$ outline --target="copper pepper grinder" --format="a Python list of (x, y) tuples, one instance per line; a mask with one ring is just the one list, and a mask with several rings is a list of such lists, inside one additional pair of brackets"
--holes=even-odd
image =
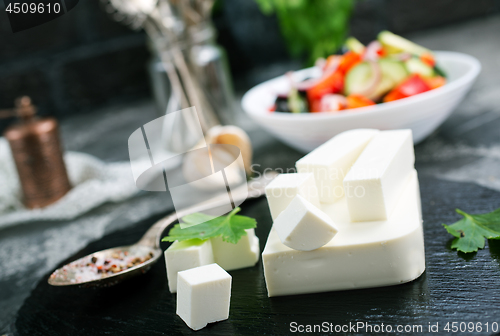
[(9, 142), (18, 173), (24, 196), (23, 202), (27, 208), (41, 208), (53, 203), (63, 197), (71, 188), (63, 158), (57, 122), (54, 118), (40, 118), (36, 116), (36, 108), (32, 105), (30, 97), (24, 96), (16, 100), (15, 109), (0, 111), (0, 118), (15, 116), (19, 118), (18, 122), (8, 128), (3, 134)]

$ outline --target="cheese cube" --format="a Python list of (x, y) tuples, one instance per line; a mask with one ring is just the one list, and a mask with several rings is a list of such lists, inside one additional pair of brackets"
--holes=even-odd
[(326, 215), (323, 211), (316, 207), (299, 195), (297, 195), (288, 206), (276, 219), (273, 225), (282, 243), (290, 248), (301, 251), (309, 251), (314, 250), (328, 243), (336, 235), (338, 231), (330, 217)]
[(176, 241), (164, 252), (166, 265), (168, 282), (169, 288), (171, 293), (175, 293), (177, 290), (177, 273), (189, 269), (196, 267), (214, 263), (214, 259), (212, 251), (212, 246), (210, 240), (196, 242), (192, 240), (190, 241)]
[(217, 264), (211, 264), (179, 272), (178, 275), (177, 310), (176, 312), (189, 327), (194, 330), (198, 330), (203, 328), (209, 323), (215, 322), (228, 319), (229, 313), (231, 290), (231, 276)]
[(300, 195), (310, 202), (315, 206), (319, 206), (318, 190), (315, 182), (314, 175), (310, 173), (294, 173), (290, 174), (280, 174), (266, 187), (265, 191), (271, 214), (273, 221), (284, 210), (296, 195)]
[(258, 262), (260, 253), (259, 240), (255, 235), (254, 229), (249, 229), (245, 230), (248, 235), (241, 237), (237, 244), (228, 243), (223, 241), (221, 237), (211, 238), (212, 248), (215, 262), (227, 271), (253, 266)]
[(304, 173), (309, 172), (314, 174), (319, 196), (320, 202), (327, 203), (331, 203), (343, 197), (344, 193), (342, 181), (355, 161), (366, 146), (379, 131), (371, 129), (357, 129), (344, 132), (331, 139), (296, 162), (296, 168), (299, 173)]
[(346, 192), (347, 203), (352, 222), (384, 220), (388, 218), (395, 205), (413, 170), (415, 161), (412, 136), (411, 130), (382, 131), (369, 143), (344, 179), (344, 188)]

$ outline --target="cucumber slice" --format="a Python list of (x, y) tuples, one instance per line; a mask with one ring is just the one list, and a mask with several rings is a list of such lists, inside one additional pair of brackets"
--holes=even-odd
[(379, 33), (378, 38), (379, 42), (385, 47), (386, 51), (390, 54), (402, 52), (407, 52), (419, 56), (424, 53), (432, 53), (430, 50), (414, 43), (402, 37), (392, 33), (388, 31), (383, 31)]
[(350, 37), (346, 40), (345, 45), (349, 50), (358, 54), (362, 54), (365, 48), (365, 47), (360, 41), (353, 37)]
[(404, 81), (408, 76), (409, 74), (404, 64), (400, 61), (388, 58), (381, 58), (378, 62), (382, 72), (382, 76), (388, 78), (393, 82), (393, 86), (397, 85)]
[(298, 89), (292, 89), (289, 94), (288, 99), (288, 105), (292, 113), (303, 113), (307, 112), (308, 108), (306, 102), (306, 100), (301, 96), (297, 90)]
[(347, 95), (354, 94), (364, 94), (368, 99), (376, 100), (402, 82), (408, 77), (408, 73), (403, 63), (392, 59), (384, 58), (377, 61), (379, 68), (380, 66), (379, 82), (373, 90), (368, 89), (373, 83), (374, 78), (373, 67), (367, 62), (363, 62), (357, 65), (348, 72), (345, 79), (344, 93)]
[(405, 62), (407, 70), (412, 74), (418, 74), (424, 77), (431, 77), (435, 76), (435, 72), (433, 68), (417, 58), (411, 58)]
[(383, 76), (380, 82), (374, 92), (371, 94), (369, 98), (375, 101), (377, 101), (384, 95), (390, 91), (396, 86), (393, 80), (388, 77), (383, 75)]
[(447, 76), (445, 72), (444, 73), (443, 69), (436, 65), (434, 68), (434, 70), (436, 74), (437, 75), (442, 77), (447, 78)]
[(403, 63), (397, 60), (386, 58), (382, 58), (384, 59), (379, 59), (378, 63), (381, 69), (382, 77), (381, 81), (377, 86), (374, 92), (370, 95), (372, 100), (378, 100), (385, 94), (390, 91), (405, 80), (409, 75)]
[(344, 92), (346, 96), (352, 94), (364, 92), (371, 82), (374, 75), (372, 69), (372, 68), (368, 62), (362, 62), (350, 69), (345, 78), (344, 88)]

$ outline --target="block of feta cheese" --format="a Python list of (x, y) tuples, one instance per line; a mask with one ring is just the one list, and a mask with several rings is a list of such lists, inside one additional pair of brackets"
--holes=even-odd
[(178, 272), (177, 313), (182, 319), (191, 329), (196, 330), (202, 329), (209, 323), (226, 320), (229, 315), (232, 277), (222, 268), (216, 264), (211, 264)]
[(313, 205), (301, 196), (297, 195), (283, 212), (280, 213), (274, 222), (273, 226), (278, 236), (283, 244), (293, 249), (303, 251), (309, 251), (314, 250), (326, 244), (337, 234), (338, 230), (330, 217), (317, 207)]
[(396, 203), (407, 180), (413, 171), (415, 160), (411, 130), (393, 130), (378, 133), (366, 147), (352, 167), (343, 182), (347, 200), (347, 204), (352, 222), (383, 220), (388, 218)]
[(276, 296), (394, 285), (411, 281), (419, 277), (425, 271), (425, 257), (418, 180), (415, 170), (406, 183), (398, 199), (395, 209), (388, 220), (351, 224), (345, 197), (332, 204), (322, 204), (322, 210), (332, 218), (339, 230), (335, 238), (321, 248), (307, 252), (291, 249), (280, 241), (275, 229), (271, 230), (262, 256), (266, 284), (269, 296)]
[(255, 266), (254, 265), (258, 262), (260, 254), (259, 240), (255, 234), (254, 229), (249, 229), (245, 230), (248, 235), (241, 237), (237, 244), (228, 243), (223, 241), (221, 237), (211, 238), (212, 248), (215, 262), (227, 271)]
[(165, 258), (168, 282), (169, 288), (171, 293), (175, 293), (177, 290), (177, 273), (189, 269), (196, 267), (214, 263), (211, 240), (201, 241), (189, 240), (191, 241), (176, 241), (170, 245), (170, 247), (164, 252)]
[(280, 174), (266, 187), (265, 191), (271, 214), (273, 221), (283, 211), (297, 194), (299, 194), (314, 205), (319, 206), (318, 192), (313, 173), (292, 173), (290, 174)]
[(296, 167), (298, 172), (303, 173), (307, 172), (314, 173), (316, 183), (318, 189), (320, 202), (327, 203), (331, 203), (343, 197), (344, 193), (342, 181), (353, 164), (366, 146), (379, 131), (371, 129), (357, 129), (344, 132), (334, 137), (305, 156), (296, 162)]

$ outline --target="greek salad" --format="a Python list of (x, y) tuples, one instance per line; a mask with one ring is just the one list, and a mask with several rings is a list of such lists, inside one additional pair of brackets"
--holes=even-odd
[(346, 52), (342, 55), (332, 55), (325, 59), (318, 59), (315, 65), (321, 69), (321, 76), (317, 78), (309, 78), (296, 83), (289, 72), (287, 75), (291, 83), (291, 88), (287, 94), (277, 96), (275, 103), (269, 110), (273, 112), (299, 113), (336, 112), (398, 100), (441, 87), (446, 84), (446, 75), (436, 64), (435, 57), (431, 51), (404, 38), (388, 31), (384, 31), (379, 34), (377, 39), (366, 46), (353, 37), (347, 39), (345, 45)]

